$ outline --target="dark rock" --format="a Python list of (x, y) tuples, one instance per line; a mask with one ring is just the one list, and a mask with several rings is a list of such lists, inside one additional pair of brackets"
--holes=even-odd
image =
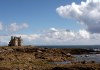
[(3, 67), (0, 67), (0, 70), (11, 70), (11, 69)]
[(0, 57), (0, 61), (4, 60), (4, 58)]

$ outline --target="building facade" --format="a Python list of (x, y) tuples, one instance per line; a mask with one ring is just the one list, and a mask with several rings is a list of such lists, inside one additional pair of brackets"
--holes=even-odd
[(22, 41), (21, 37), (17, 37), (11, 36), (11, 39), (8, 45), (9, 46), (22, 46)]

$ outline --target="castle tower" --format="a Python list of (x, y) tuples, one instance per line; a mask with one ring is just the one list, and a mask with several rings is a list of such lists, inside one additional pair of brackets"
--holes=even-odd
[(22, 41), (21, 37), (15, 37), (11, 36), (11, 39), (8, 45), (9, 46), (21, 46), (22, 45)]
[(18, 38), (16, 37), (14, 37), (14, 44), (13, 42), (14, 46), (18, 46)]

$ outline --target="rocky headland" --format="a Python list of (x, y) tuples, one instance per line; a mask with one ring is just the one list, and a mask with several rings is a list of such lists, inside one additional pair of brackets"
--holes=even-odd
[(69, 64), (52, 64), (49, 62), (58, 62), (69, 61), (73, 61), (73, 60), (75, 57), (71, 55), (76, 54), (91, 54), (89, 53), (94, 52), (93, 50), (85, 49), (79, 49), (63, 48), (42, 48), (29, 46), (19, 47), (11, 46), (13, 47), (0, 47), (0, 70), (100, 70), (100, 64), (98, 63), (92, 62), (94, 61), (90, 62), (73, 62)]

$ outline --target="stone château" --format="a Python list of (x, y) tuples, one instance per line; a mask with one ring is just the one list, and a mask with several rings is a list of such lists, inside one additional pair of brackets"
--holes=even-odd
[(22, 46), (22, 41), (21, 37), (17, 37), (11, 36), (11, 39), (8, 45), (9, 46)]

